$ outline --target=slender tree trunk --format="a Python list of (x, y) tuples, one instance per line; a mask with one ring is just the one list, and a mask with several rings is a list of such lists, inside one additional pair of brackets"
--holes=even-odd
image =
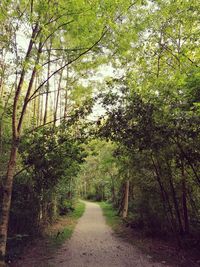
[(86, 200), (87, 197), (87, 182), (85, 180), (84, 185), (84, 196)]
[[(45, 104), (44, 117), (44, 124), (46, 124), (47, 120), (48, 105), (49, 95), (49, 90), (50, 84), (48, 79), (47, 83), (46, 98)], [(51, 49), (52, 43), (50, 43), (50, 47), (48, 51), (48, 66), (47, 75), (47, 79), (50, 75), (50, 71), (51, 61), (50, 63), (51, 57)]]
[(178, 202), (177, 200), (176, 193), (174, 187), (173, 182), (171, 178), (172, 177), (169, 177), (169, 181), (171, 189), (172, 196), (174, 204), (174, 206), (178, 222), (179, 228), (180, 235), (181, 234), (183, 234), (184, 230), (183, 232), (183, 227), (180, 213), (179, 208)]
[(189, 234), (189, 222), (188, 213), (187, 202), (187, 198), (186, 181), (184, 166), (184, 163), (182, 162), (181, 170), (182, 172), (182, 202), (183, 210), (184, 226), (184, 230), (185, 234)]
[(60, 75), (58, 83), (58, 87), (57, 91), (56, 102), (54, 116), (54, 127), (55, 127), (57, 119), (58, 106), (59, 102), (60, 94), (61, 86), (63, 71), (63, 70), (62, 68)]
[(43, 124), (46, 124), (47, 121), (48, 107), (49, 91), (50, 90), (47, 90), (46, 95), (45, 103), (44, 114), (44, 119)]
[[(164, 210), (166, 213), (166, 217), (169, 224), (172, 230), (172, 232), (174, 232), (177, 242), (178, 246), (180, 247), (182, 246), (179, 234), (177, 230), (177, 227), (173, 213), (172, 207), (170, 202), (169, 197), (161, 181), (161, 169), (158, 160), (157, 161), (157, 166), (155, 161), (153, 157), (153, 156), (151, 157), (155, 172), (156, 176), (156, 179), (159, 185), (162, 197), (163, 202), (163, 206)], [(168, 209), (169, 211), (170, 218), (168, 215)]]
[(65, 94), (65, 98), (64, 111), (64, 120), (66, 121), (68, 109), (68, 79), (66, 82)]
[(124, 205), (122, 215), (123, 218), (126, 218), (128, 214), (129, 197), (129, 180), (127, 180), (125, 186), (125, 192), (124, 201)]
[(69, 183), (69, 187), (68, 198), (71, 199), (72, 197), (72, 178), (70, 177)]
[(52, 207), (53, 211), (53, 218), (54, 220), (57, 216), (57, 199), (56, 194), (53, 198), (53, 209)]
[(39, 127), (40, 123), (40, 95), (37, 99), (36, 97), (37, 101), (37, 106), (36, 119), (36, 126)]
[[(171, 228), (175, 233), (177, 230), (175, 226), (174, 219), (174, 218), (171, 206), (169, 202), (169, 200), (167, 194), (161, 181), (160, 171), (158, 170), (161, 168), (157, 167), (157, 166), (153, 157), (153, 156), (151, 157), (153, 165), (155, 172), (155, 176), (159, 186), (163, 202), (163, 207), (166, 214), (166, 217), (168, 222), (171, 227)], [(168, 204), (170, 213), (170, 217), (169, 219), (167, 205)]]
[(179, 227), (179, 230), (180, 234), (183, 234), (184, 230), (183, 232), (183, 227), (181, 217), (178, 203), (176, 193), (173, 182), (172, 177), (170, 165), (167, 161), (168, 171), (169, 183), (171, 190), (175, 210), (178, 223)]
[(115, 203), (116, 201), (116, 196), (115, 187), (114, 178), (111, 174), (111, 178), (112, 184), (111, 186), (112, 188), (111, 192), (112, 190), (112, 203), (117, 204)]
[(39, 109), (40, 118), (39, 125), (42, 125), (43, 123), (43, 95), (40, 95), (40, 111)]
[(59, 100), (60, 88), (58, 87), (57, 95), (56, 98), (56, 102), (54, 114), (54, 121), (53, 126), (55, 127), (57, 119), (57, 115), (58, 107)]
[(17, 154), (18, 146), (18, 140), (14, 140), (12, 145), (9, 163), (8, 162), (7, 174), (7, 178), (4, 185), (3, 199), (2, 204), (2, 215), (0, 221), (0, 266), (4, 266), (5, 255), (6, 251), (7, 235), (8, 223), (9, 219), (9, 215), (11, 203), (12, 188), (13, 182), (13, 178), (15, 170)]
[(3, 88), (4, 90), (4, 82), (5, 76), (6, 64), (2, 61), (4, 60), (3, 57), (3, 51), (2, 53), (2, 60), (1, 69), (0, 84), (0, 99), (2, 99), (4, 91)]
[[(69, 67), (68, 64), (66, 70), (67, 72), (65, 90), (65, 95), (64, 110), (64, 120), (66, 121), (68, 109), (68, 94), (69, 78)], [(69, 58), (67, 54), (67, 60), (69, 63)]]
[(196, 217), (200, 216), (199, 215), (199, 211), (197, 206), (196, 203), (192, 197), (192, 193), (191, 192), (187, 192), (188, 198), (189, 199), (192, 210), (192, 213), (195, 214)]
[(3, 149), (3, 118), (1, 118), (0, 121), (0, 155), (2, 155)]
[(38, 125), (34, 122), (36, 122), (36, 109), (37, 101), (38, 100), (34, 99), (33, 106), (33, 123), (32, 127), (34, 130), (35, 126), (36, 125)]
[(121, 197), (118, 202), (118, 215), (121, 215), (123, 210), (123, 206), (125, 195), (125, 185), (123, 184), (121, 188), (122, 194), (121, 192)]
[(182, 146), (179, 142), (176, 141), (176, 145), (177, 145), (183, 157), (184, 158), (186, 159), (193, 172), (197, 182), (198, 182), (199, 186), (200, 184), (200, 178), (198, 172), (195, 168), (192, 162), (191, 161), (191, 160), (187, 155), (184, 150)]
[[(60, 104), (60, 116), (59, 114), (60, 118), (61, 118), (62, 118), (63, 112), (63, 100), (62, 102), (63, 98), (63, 95), (61, 90), (60, 93), (60, 102), (59, 100)], [(61, 123), (61, 119), (60, 120)]]

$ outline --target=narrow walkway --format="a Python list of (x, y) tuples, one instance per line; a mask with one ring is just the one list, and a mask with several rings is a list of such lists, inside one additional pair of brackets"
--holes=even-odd
[(131, 245), (125, 242), (119, 238), (115, 237), (110, 227), (106, 225), (105, 220), (102, 214), (101, 208), (96, 203), (85, 202), (86, 206), (86, 210), (84, 214), (78, 223), (71, 239), (65, 243), (62, 247), (57, 253), (55, 259), (51, 259), (48, 266), (63, 267), (136, 267), (145, 266), (149, 267), (153, 267), (168, 266), (165, 264), (157, 263), (153, 263), (149, 262), (147, 256), (141, 254)]

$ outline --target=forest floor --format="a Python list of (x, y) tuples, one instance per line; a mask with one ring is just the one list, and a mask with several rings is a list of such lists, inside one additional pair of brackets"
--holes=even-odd
[[(43, 232), (43, 235), (35, 238), (22, 248), (20, 243), (20, 246), (15, 257), (12, 258), (8, 266), (13, 267), (45, 267), (49, 266), (48, 261), (52, 259), (57, 252), (58, 249), (62, 246), (64, 242), (70, 238), (79, 219), (83, 214), (85, 210), (85, 204), (82, 202), (77, 202), (74, 210), (66, 215), (62, 216), (55, 222), (51, 225), (47, 226)], [(10, 249), (11, 254), (15, 254), (16, 247)]]
[(121, 267), (129, 266), (131, 267), (136, 266), (140, 267), (144, 266), (148, 267), (171, 266), (164, 262), (153, 262), (150, 256), (142, 253), (135, 247), (121, 238), (116, 236), (112, 229), (107, 225), (101, 209), (97, 203), (85, 202), (86, 208), (84, 215), (80, 219), (70, 240), (68, 240), (58, 249), (48, 253), (45, 253), (45, 244), (38, 243), (35, 248), (31, 248), (17, 263), (10, 265), (16, 267), (62, 267), (66, 266), (71, 267)]
[[(146, 248), (138, 244), (138, 238), (133, 238), (128, 231), (124, 235), (116, 234), (111, 227), (107, 225), (101, 209), (98, 204), (90, 202), (84, 202), (86, 206), (85, 212), (78, 222), (70, 240), (66, 240), (61, 246), (53, 249), (47, 249), (49, 244), (39, 240), (34, 247), (30, 247), (25, 253), (19, 261), (11, 265), (13, 267), (68, 267), (126, 267), (157, 267), (164, 266), (168, 267), (177, 266), (184, 266), (184, 265), (169, 260), (171, 256), (170, 251), (166, 249), (167, 253), (161, 253), (161, 246), (163, 250), (163, 244), (156, 242), (150, 244), (154, 249), (150, 252), (143, 248)], [(57, 225), (58, 229), (62, 224), (70, 222), (63, 220)], [(153, 255), (155, 250), (161, 255)], [(185, 266), (199, 266), (195, 265), (191, 264)], [(149, 245), (148, 240), (146, 240), (148, 246)], [(132, 243), (130, 243), (130, 239), (132, 239)], [(106, 210), (102, 207), (104, 212)]]

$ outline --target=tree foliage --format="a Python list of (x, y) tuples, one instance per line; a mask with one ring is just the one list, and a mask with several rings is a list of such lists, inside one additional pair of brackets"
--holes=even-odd
[[(29, 221), (34, 229), (39, 229), (43, 223), (50, 221), (59, 213), (66, 213), (71, 207), (72, 200), (78, 194), (87, 197), (111, 201), (123, 216), (129, 207), (128, 219), (133, 226), (142, 228), (151, 233), (156, 228), (162, 233), (171, 231), (180, 245), (182, 236), (199, 234), (200, 206), (199, 198), (200, 172), (199, 168), (200, 152), (200, 103), (199, 84), (200, 80), (199, 27), (199, 5), (196, 0), (186, 1), (172, 0), (146, 1), (97, 0), (93, 1), (50, 1), (44, 0), (22, 1), (2, 0), (0, 4), (0, 131), (0, 187), (1, 191), (0, 250), (1, 262), (5, 256), (7, 228), (12, 235), (29, 228)], [(106, 76), (105, 66), (110, 66), (113, 72), (112, 77), (98, 79), (96, 72)], [(94, 105), (101, 115), (94, 124)], [(29, 206), (33, 207), (33, 213), (28, 212)], [(10, 224), (7, 223), (11, 206)], [(10, 202), (13, 188), (13, 203)], [(23, 221), (21, 226), (15, 222)]]

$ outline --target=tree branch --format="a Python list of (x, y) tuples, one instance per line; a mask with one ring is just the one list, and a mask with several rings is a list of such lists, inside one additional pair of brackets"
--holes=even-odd
[(75, 58), (69, 61), (58, 69), (53, 72), (47, 79), (43, 81), (33, 93), (27, 101), (28, 102), (32, 100), (35, 95), (40, 89), (43, 86), (56, 74), (62, 70), (67, 66), (71, 64), (76, 61), (84, 55), (86, 54), (94, 48), (103, 38), (107, 32), (108, 31), (106, 28), (98, 40), (90, 47), (80, 54)]
[(52, 33), (48, 35), (44, 41), (42, 47), (44, 46), (48, 39), (52, 37), (55, 33), (57, 31), (61, 28), (72, 23), (73, 21), (74, 23), (74, 20), (70, 20), (72, 21), (69, 21), (65, 23), (61, 24), (52, 32), (50, 32)]
[(13, 176), (14, 178), (23, 172), (31, 167), (32, 166), (28, 166), (23, 168), (19, 171)]
[[(47, 125), (55, 122), (56, 121), (64, 119), (66, 117), (62, 116), (64, 117), (60, 117), (55, 120), (55, 119), (51, 121), (38, 126), (38, 127), (35, 128), (28, 132), (27, 131), (28, 134), (32, 133), (37, 130)], [(70, 117), (69, 115), (68, 117)]]

